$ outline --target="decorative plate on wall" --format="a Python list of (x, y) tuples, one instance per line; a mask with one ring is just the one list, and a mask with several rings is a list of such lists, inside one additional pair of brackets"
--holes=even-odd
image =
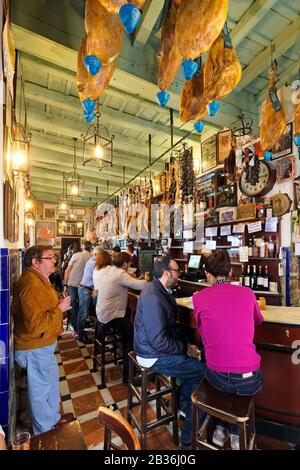
[(282, 194), (280, 193), (275, 195), (270, 198), (270, 202), (272, 206), (272, 209), (273, 217), (276, 217), (281, 216), (289, 212), (291, 207), (292, 201), (288, 195), (287, 193)]

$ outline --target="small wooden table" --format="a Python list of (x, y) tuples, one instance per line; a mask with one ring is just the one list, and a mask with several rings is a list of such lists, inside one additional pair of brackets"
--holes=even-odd
[(56, 428), (49, 431), (33, 437), (30, 441), (30, 450), (87, 450), (87, 449), (80, 426), (79, 420), (75, 420), (70, 422), (63, 424)]

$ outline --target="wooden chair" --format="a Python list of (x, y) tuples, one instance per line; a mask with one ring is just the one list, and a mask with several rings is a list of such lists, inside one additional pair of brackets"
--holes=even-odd
[(118, 435), (126, 446), (128, 450), (140, 450), (141, 448), (139, 440), (129, 423), (121, 416), (115, 412), (101, 405), (98, 410), (98, 419), (100, 423), (104, 425), (104, 445), (103, 450), (123, 450), (112, 442), (112, 432)]

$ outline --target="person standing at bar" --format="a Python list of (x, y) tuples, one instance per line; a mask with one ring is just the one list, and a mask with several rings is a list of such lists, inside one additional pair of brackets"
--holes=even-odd
[(175, 299), (172, 294), (172, 288), (177, 284), (179, 275), (179, 268), (177, 263), (169, 257), (163, 256), (156, 259), (154, 263), (153, 273), (155, 277), (153, 281), (147, 285), (139, 297), (134, 325), (134, 350), (140, 365), (159, 373), (177, 378), (181, 381), (181, 396), (187, 405), (185, 422), (181, 437), (181, 445), (183, 450), (191, 449), (191, 429), (192, 425), (191, 408), (191, 396), (193, 392), (203, 379), (205, 374), (205, 365), (199, 361), (199, 353), (195, 345), (191, 345), (183, 341), (178, 335), (176, 329), (176, 323), (177, 307)]
[[(27, 369), (28, 391), (29, 401), (32, 417), (33, 431), (35, 435), (49, 431), (59, 422), (65, 422), (60, 413), (60, 396), (58, 366), (54, 353), (56, 348), (57, 338), (62, 332), (63, 313), (70, 307), (70, 297), (59, 299), (58, 294), (49, 281), (49, 275), (54, 272), (55, 257), (51, 246), (37, 245), (27, 249), (24, 258), (24, 270), (14, 287), (12, 308), (14, 319), (15, 360), (21, 368)], [(68, 420), (67, 415), (64, 420)]]
[(134, 246), (132, 245), (127, 245), (126, 249), (126, 253), (128, 253), (129, 254), (131, 258), (130, 267), (136, 270), (137, 271), (135, 273), (138, 278), (139, 274), (139, 267), (138, 258), (134, 251)]
[(90, 343), (92, 342), (84, 332), (85, 324), (86, 319), (88, 315), (88, 311), (92, 300), (93, 286), (93, 272), (95, 267), (97, 254), (102, 251), (100, 247), (95, 247), (93, 251), (92, 257), (87, 262), (84, 268), (84, 271), (78, 291), (79, 304), (78, 319), (77, 326), (78, 336), (78, 340), (83, 343)]
[[(114, 257), (113, 262), (113, 266), (108, 266), (108, 261), (102, 259), (104, 256), (97, 258), (96, 267), (93, 274), (94, 286), (98, 291), (96, 310), (98, 321), (105, 324), (109, 324), (121, 332), (123, 344), (124, 354), (123, 383), (128, 384), (128, 354), (133, 348), (133, 326), (125, 315), (128, 301), (128, 287), (140, 292), (147, 285), (147, 281), (134, 279), (126, 272), (130, 266), (131, 258), (129, 254), (123, 252)], [(107, 254), (109, 257), (111, 263), (111, 256)]]
[(88, 261), (91, 257), (92, 244), (87, 240), (84, 244), (84, 248), (83, 252), (74, 253), (71, 259), (65, 272), (64, 279), (64, 291), (67, 292), (68, 291), (71, 298), (72, 313), (71, 314), (71, 324), (75, 333), (77, 336), (79, 303), (78, 292), (84, 271), (85, 266)]
[[(253, 342), (255, 325), (259, 325), (264, 320), (257, 303), (255, 295), (250, 288), (230, 284), (228, 279), (230, 272), (230, 258), (226, 250), (219, 250), (208, 257), (205, 263), (205, 270), (208, 281), (211, 286), (193, 295), (194, 313), (197, 327), (203, 341), (207, 363), (206, 378), (214, 387), (226, 393), (253, 396), (261, 390), (263, 382), (262, 373), (260, 369), (260, 357), (257, 353)], [(218, 421), (213, 437), (213, 442), (222, 447), (230, 435), (221, 421)], [(232, 426), (230, 432), (231, 447), (234, 451), (239, 449), (239, 438), (236, 427)]]

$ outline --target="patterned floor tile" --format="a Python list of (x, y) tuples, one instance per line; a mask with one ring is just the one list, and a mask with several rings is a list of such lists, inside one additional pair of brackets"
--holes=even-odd
[(65, 364), (64, 367), (66, 375), (69, 375), (83, 371), (88, 370), (88, 367), (85, 360), (82, 357), (82, 360), (78, 360), (77, 362), (69, 364)]
[(78, 349), (71, 349), (73, 350), (61, 351), (60, 355), (62, 361), (67, 361), (73, 359), (82, 358), (82, 354), (80, 350)]
[(99, 391), (95, 391), (91, 393), (89, 393), (80, 397), (74, 398), (72, 400), (76, 416), (78, 416), (97, 410), (97, 409), (100, 405), (104, 405), (105, 403)]
[(109, 391), (113, 398), (115, 402), (118, 402), (124, 400), (128, 398), (128, 386), (127, 386), (122, 383), (112, 386), (110, 386), (108, 387)]
[(96, 385), (95, 381), (92, 374), (88, 374), (82, 376), (70, 379), (70, 378), (67, 379), (70, 392), (74, 393), (78, 391), (83, 390)]

